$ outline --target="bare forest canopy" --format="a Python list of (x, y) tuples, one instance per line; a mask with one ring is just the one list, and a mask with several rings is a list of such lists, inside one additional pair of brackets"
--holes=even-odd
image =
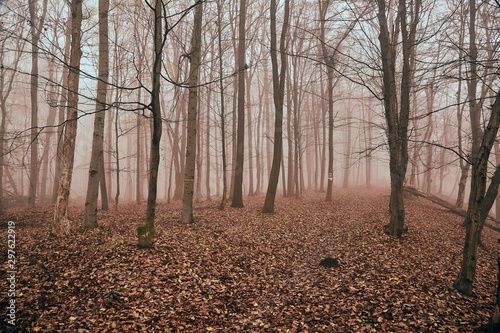
[[(319, 4), (326, 1), (293, 1), (286, 40), (288, 64), (285, 87), (283, 130), (283, 162), (279, 188), (290, 196), (310, 190), (325, 190), (328, 176), (328, 87), (327, 68), (332, 65), (334, 78), (333, 95), (333, 182), (335, 186), (367, 185), (389, 183), (387, 143), (382, 90), (382, 74), (375, 1), (333, 1), (325, 14), (325, 35), (321, 35)], [(202, 198), (222, 194), (221, 122), (221, 98), (225, 105), (225, 140), (228, 168), (231, 180), (235, 154), (237, 75), (244, 70), (247, 85), (245, 115), (244, 193), (265, 193), (272, 157), (274, 117), (269, 31), (269, 3), (265, 1), (248, 1), (245, 64), (236, 64), (238, 7), (237, 1), (204, 2), (199, 90), (197, 170), (195, 196)], [(33, 23), (26, 3), (3, 1), (1, 8), (1, 76), (3, 196), (17, 201), (29, 195), (32, 137), (30, 92), (32, 43), (30, 32), (33, 25), (39, 30), (37, 103), (38, 111), (36, 131), (38, 176), (37, 201), (50, 200), (57, 175), (56, 157), (67, 91), (64, 75), (69, 64), (68, 44), (71, 40), (67, 2), (50, 0), (42, 26), (36, 26), (42, 14), (42, 2), (38, 0)], [(410, 118), (408, 182), (422, 189), (456, 198), (463, 164), (471, 152), (471, 131), (466, 80), (469, 76), (467, 9), (463, 2), (443, 1), (423, 1), (414, 57)], [(150, 92), (152, 76), (153, 29), (150, 9), (144, 1), (113, 1), (109, 10), (109, 69), (104, 146), (104, 160), (108, 197), (114, 199), (119, 181), (121, 201), (145, 200), (151, 136)], [(184, 174), (189, 58), (193, 13), (184, 11), (193, 4), (185, 1), (165, 2), (165, 21), (169, 30), (163, 51), (161, 99), (163, 132), (158, 180), (158, 197), (164, 199), (181, 198)], [(98, 11), (96, 2), (84, 2), (81, 44), (82, 53), (78, 111), (79, 126), (76, 143), (72, 197), (84, 200), (92, 142), (92, 122), (95, 111), (98, 55)], [(481, 106), (483, 122), (498, 85), (499, 8), (491, 1), (477, 3), (477, 102)], [(324, 51), (333, 59), (331, 64), (325, 64)], [(277, 20), (282, 20), (281, 3)], [(395, 73), (402, 75), (398, 65)]]

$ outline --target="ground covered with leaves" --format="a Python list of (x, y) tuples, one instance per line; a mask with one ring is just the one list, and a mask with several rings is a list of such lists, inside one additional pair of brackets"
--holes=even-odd
[[(65, 239), (56, 239), (49, 236), (52, 211), (48, 206), (31, 212), (24, 209), (10, 209), (1, 219), (1, 238), (7, 240), (7, 220), (16, 222), (16, 326), (19, 332), (362, 332), (470, 332), (488, 321), (493, 309), (496, 277), (495, 245), (498, 235), (485, 228), (483, 236), (484, 247), (478, 251), (478, 270), (474, 296), (465, 297), (451, 287), (460, 265), (464, 232), (460, 226), (462, 219), (423, 199), (407, 198), (406, 203), (408, 234), (401, 240), (394, 240), (383, 234), (382, 227), (388, 220), (388, 190), (370, 190), (335, 190), (333, 202), (324, 202), (324, 195), (310, 195), (300, 199), (278, 198), (274, 215), (261, 213), (263, 197), (245, 198), (245, 208), (220, 211), (215, 201), (199, 203), (195, 212), (196, 224), (186, 225), (179, 223), (180, 203), (158, 205), (154, 249), (137, 249), (136, 227), (144, 222), (144, 206), (130, 204), (99, 214), (99, 229), (87, 230), (81, 229), (83, 207), (72, 207), (70, 213), (73, 223), (73, 234)], [(5, 313), (8, 300), (6, 289), (0, 298), (3, 313), (0, 331), (7, 328)], [(338, 258), (339, 267), (326, 268), (318, 265), (324, 257)], [(4, 282), (8, 268), (6, 262), (1, 269), (0, 276)], [(7, 253), (6, 241), (2, 241), (2, 253)]]

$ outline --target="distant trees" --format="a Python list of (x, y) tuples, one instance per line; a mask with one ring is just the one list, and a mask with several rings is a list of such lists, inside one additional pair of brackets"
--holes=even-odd
[[(25, 38), (15, 38), (18, 36), (23, 36), (24, 32), (23, 24), (19, 22), (13, 24), (13, 28), (17, 31), (18, 35), (10, 34), (4, 29), (4, 22), (9, 18), (8, 14), (1, 13), (0, 20), (0, 88), (0, 111), (1, 115), (0, 128), (0, 215), (5, 208), (5, 197), (6, 191), (9, 187), (4, 180), (4, 174), (11, 180), (12, 178), (6, 162), (9, 149), (7, 128), (8, 120), (8, 102), (9, 98), (13, 92), (15, 78), (22, 56), (26, 43)], [(10, 180), (10, 186), (15, 194), (19, 195), (16, 184)], [(14, 54), (9, 58), (7, 50), (13, 49)], [(13, 10), (10, 14), (18, 15)]]

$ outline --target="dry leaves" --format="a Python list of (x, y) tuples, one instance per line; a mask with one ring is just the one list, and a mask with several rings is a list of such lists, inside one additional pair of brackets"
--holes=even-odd
[[(460, 225), (461, 219), (422, 199), (406, 200), (408, 233), (401, 241), (390, 239), (382, 233), (382, 225), (387, 222), (388, 191), (384, 190), (359, 190), (337, 190), (331, 203), (325, 203), (323, 195), (311, 195), (300, 200), (278, 198), (275, 214), (261, 214), (262, 197), (245, 199), (246, 208), (217, 210), (217, 202), (205, 202), (195, 212), (196, 224), (184, 225), (179, 223), (179, 203), (173, 205), (159, 204), (157, 211), (157, 235), (153, 250), (137, 249), (136, 226), (142, 224), (145, 207), (132, 204), (121, 206), (119, 211), (100, 212), (100, 228), (91, 231), (80, 229), (82, 208), (73, 208), (70, 213), (73, 218), (74, 233), (66, 239), (50, 238), (49, 231), (52, 211), (47, 208), (30, 212), (12, 209), (2, 219), (2, 238), (6, 239), (6, 220), (16, 221), (18, 259), (17, 290), (17, 324), (21, 331), (46, 332), (241, 332), (470, 332), (487, 321), (493, 308), (496, 273), (493, 247), (495, 235), (489, 230), (484, 231), (485, 248), (480, 249), (475, 296), (466, 298), (450, 287), (459, 269), (464, 232)], [(320, 259), (328, 256), (339, 259), (339, 268), (326, 268), (319, 266)], [(4, 264), (0, 275), (3, 280), (7, 268)], [(2, 253), (7, 253), (2, 240)], [(7, 324), (1, 322), (0, 331)]]

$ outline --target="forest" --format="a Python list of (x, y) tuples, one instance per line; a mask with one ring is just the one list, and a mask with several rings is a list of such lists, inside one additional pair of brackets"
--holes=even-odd
[(500, 1), (496, 0), (178, 0), (0, 0), (0, 241), (3, 258), (0, 332), (444, 332), (500, 332), (500, 138)]

